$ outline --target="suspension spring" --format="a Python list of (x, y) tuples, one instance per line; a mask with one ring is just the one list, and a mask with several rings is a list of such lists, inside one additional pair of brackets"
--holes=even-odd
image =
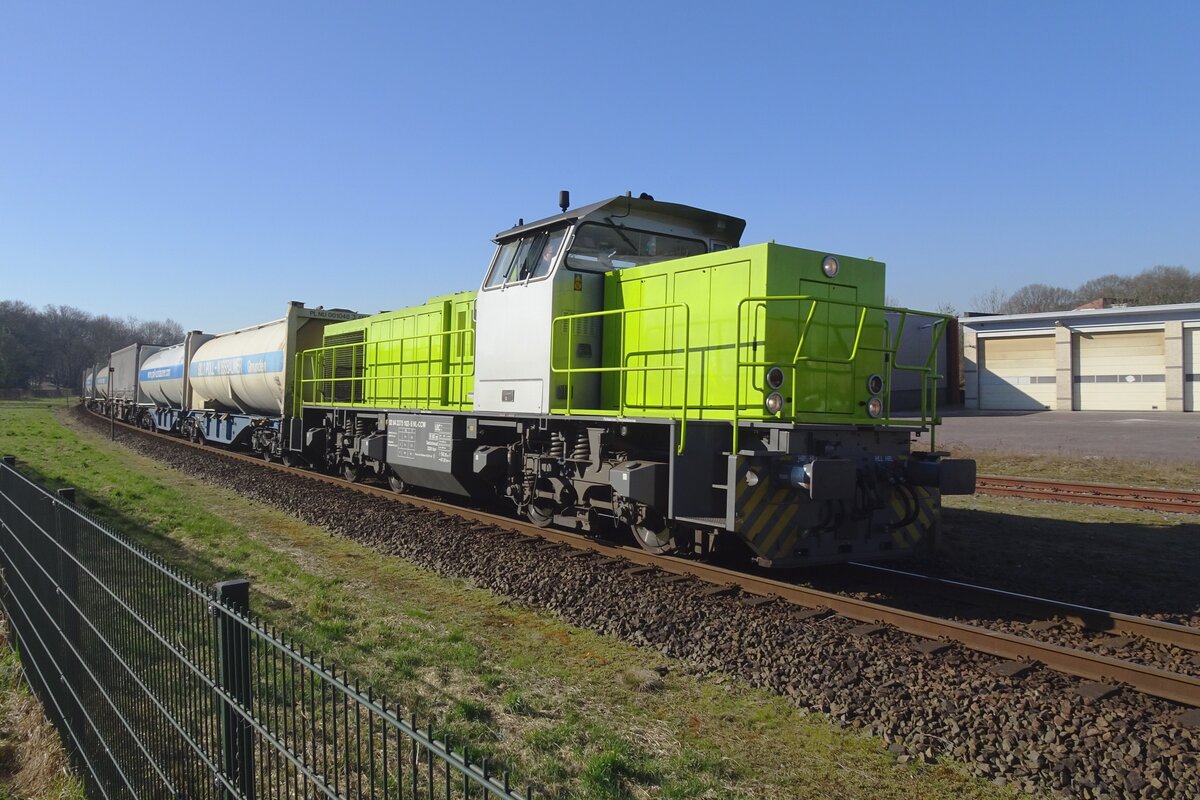
[(591, 450), (588, 435), (586, 431), (581, 431), (576, 437), (574, 448), (571, 454), (571, 460), (576, 461), (591, 461)]

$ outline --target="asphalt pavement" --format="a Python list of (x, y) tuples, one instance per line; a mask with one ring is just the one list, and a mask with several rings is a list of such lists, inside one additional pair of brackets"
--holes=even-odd
[(1089, 456), (1159, 460), (1172, 463), (1200, 463), (1200, 412), (983, 412), (950, 410), (942, 412), (943, 423), (937, 434), (937, 448), (952, 450), (956, 443), (973, 448), (1042, 455)]

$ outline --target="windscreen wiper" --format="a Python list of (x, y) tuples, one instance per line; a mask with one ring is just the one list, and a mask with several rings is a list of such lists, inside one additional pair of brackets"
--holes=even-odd
[(628, 238), (612, 219), (611, 215), (605, 217), (605, 221), (607, 221), (613, 229), (631, 249), (631, 255), (639, 255), (639, 248)]

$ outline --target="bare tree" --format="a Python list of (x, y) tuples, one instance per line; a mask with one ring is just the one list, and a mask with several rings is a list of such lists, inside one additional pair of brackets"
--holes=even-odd
[(1196, 302), (1200, 301), (1200, 274), (1194, 274), (1181, 266), (1170, 266), (1158, 265), (1135, 275), (1132, 279), (1137, 305), (1152, 305)]
[(980, 312), (991, 313), (1000, 313), (1008, 297), (1007, 293), (1001, 288), (997, 286), (992, 288), (981, 294), (973, 297), (970, 301), (971, 310)]
[(178, 343), (184, 339), (184, 332), (182, 326), (170, 318), (162, 321), (143, 321), (136, 324), (133, 335), (135, 341), (146, 344), (167, 345)]
[(951, 316), (959, 316), (956, 307), (953, 303), (946, 301), (941, 301), (935, 308), (936, 313)]
[(84, 369), (94, 364), (106, 361), (110, 353), (134, 343), (155, 344), (173, 344), (183, 339), (183, 328), (172, 320), (144, 322), (135, 318), (121, 320), (106, 316), (94, 316), (73, 307), (50, 305), (40, 312), (25, 303), (14, 301), (0, 301), (0, 387), (29, 388), (48, 380), (59, 386), (75, 387)]
[(1050, 286), (1045, 284), (1034, 283), (1024, 286), (1012, 294), (1001, 306), (1001, 312), (1011, 314), (1032, 313), (1067, 310), (1075, 306), (1076, 293), (1066, 288)]
[(1083, 282), (1076, 291), (1075, 306), (1101, 299), (1119, 300), (1129, 302), (1134, 302), (1136, 293), (1131, 277), (1109, 274)]
[(41, 325), (38, 313), (33, 307), (18, 301), (0, 301), (0, 386), (25, 388), (29, 386), (37, 369), (37, 364), (40, 354), (38, 347)]

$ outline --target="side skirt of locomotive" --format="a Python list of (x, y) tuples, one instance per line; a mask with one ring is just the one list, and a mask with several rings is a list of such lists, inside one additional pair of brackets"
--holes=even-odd
[(318, 467), (353, 480), (374, 476), (400, 491), (410, 486), (484, 499), (503, 499), (537, 525), (556, 525), (595, 535), (609, 535), (614, 528), (628, 531), (647, 551), (705, 555), (724, 542), (740, 542), (763, 567), (786, 567), (908, 555), (931, 548), (940, 521), (940, 494), (974, 491), (974, 462), (943, 459), (942, 454), (910, 452), (910, 430), (869, 427), (743, 423), (737, 452), (732, 451), (732, 425), (724, 421), (688, 421), (685, 446), (679, 453), (680, 424), (670, 420), (543, 416), (492, 416), (475, 413), (374, 410), (306, 407), (303, 420), (285, 420), (281, 446)]

